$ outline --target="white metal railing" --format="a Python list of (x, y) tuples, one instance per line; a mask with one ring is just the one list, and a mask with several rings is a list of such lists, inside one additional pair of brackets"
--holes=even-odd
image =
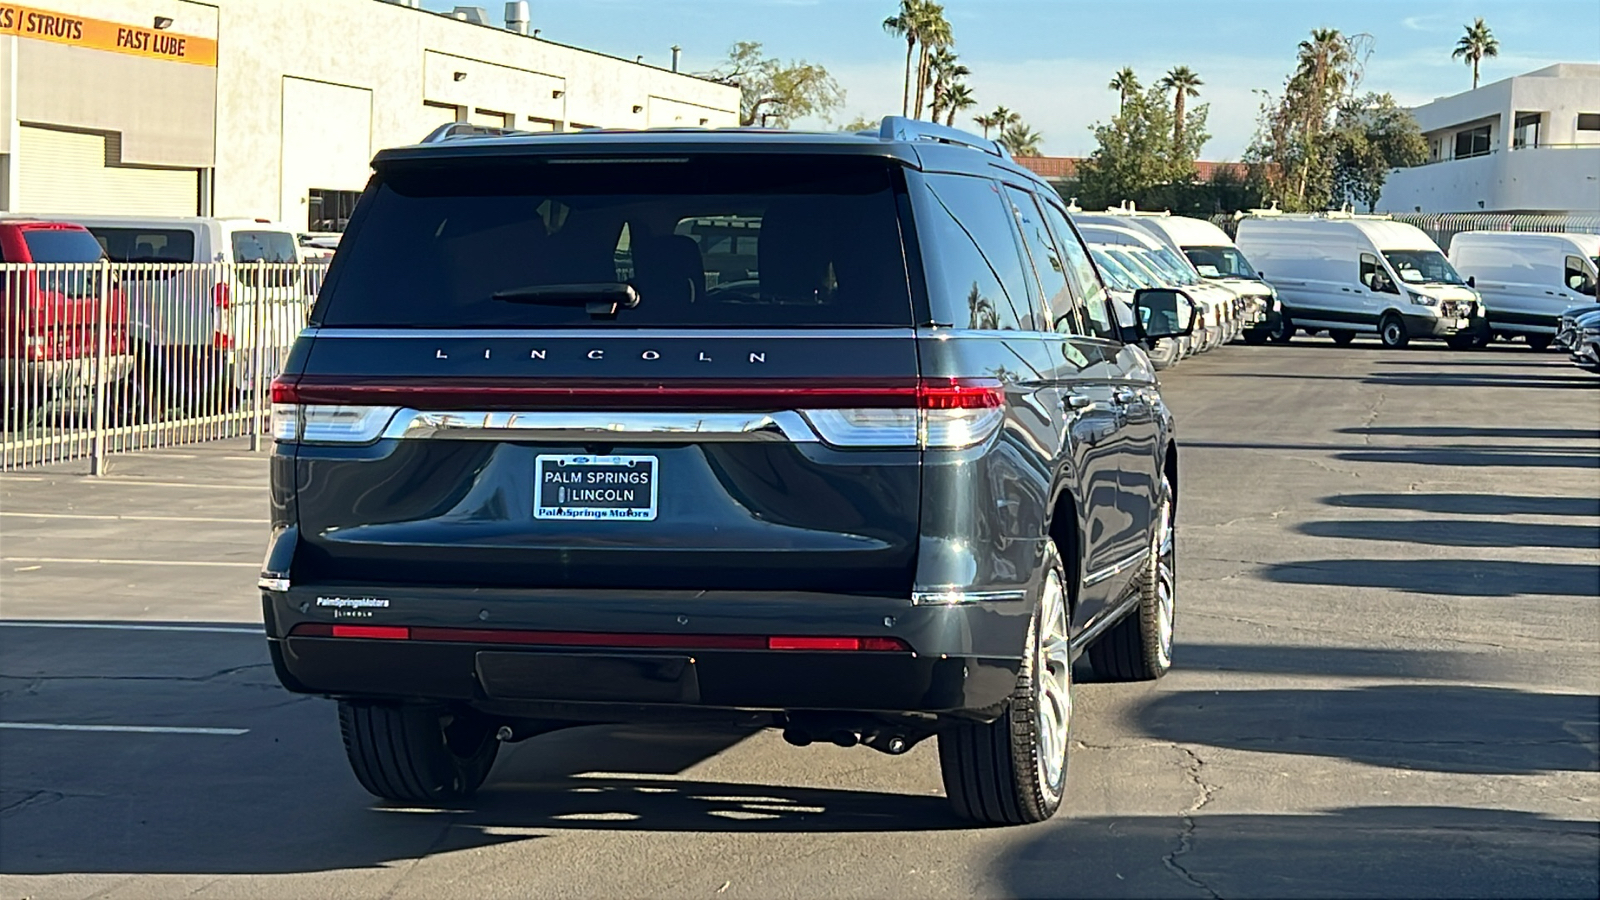
[(3, 308), (0, 355), (0, 470), (88, 457), (92, 473), (101, 473), (107, 454), (249, 435), (258, 450), (269, 416), (268, 384), (281, 368), (321, 286), (326, 265), (310, 263), (171, 264), (102, 262), (83, 264), (0, 264), (0, 304)]

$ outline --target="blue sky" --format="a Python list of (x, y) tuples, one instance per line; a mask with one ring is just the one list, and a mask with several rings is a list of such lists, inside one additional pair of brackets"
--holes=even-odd
[[(1260, 101), (1258, 89), (1278, 90), (1293, 63), (1296, 45), (1315, 27), (1332, 27), (1374, 38), (1363, 86), (1413, 105), (1470, 88), (1470, 69), (1449, 55), (1465, 24), (1482, 15), (1500, 40), (1502, 57), (1484, 62), (1482, 74), (1485, 84), (1555, 62), (1600, 62), (1600, 2), (1593, 0), (1052, 0), (944, 0), (981, 111), (1004, 103), (1044, 134), (1044, 151), (1053, 155), (1087, 155), (1094, 147), (1090, 126), (1115, 114), (1116, 96), (1104, 86), (1116, 69), (1131, 64), (1147, 84), (1173, 65), (1189, 65), (1205, 80), (1200, 101), (1211, 103), (1206, 159), (1238, 159), (1250, 141)], [(682, 45), (685, 71), (711, 69), (735, 40), (759, 40), (770, 55), (825, 64), (847, 91), (846, 105), (835, 117), (838, 121), (899, 111), (905, 43), (884, 34), (879, 24), (898, 4), (891, 0), (532, 0), (532, 23), (547, 39), (665, 66), (672, 43)], [(498, 23), (505, 4), (496, 1), (486, 7)], [(455, 3), (429, 0), (429, 8), (448, 9)]]

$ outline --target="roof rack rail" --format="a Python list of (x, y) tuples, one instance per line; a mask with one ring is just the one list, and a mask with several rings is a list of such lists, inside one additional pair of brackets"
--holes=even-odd
[(456, 122), (441, 125), (426, 136), (421, 143), (427, 144), (465, 137), (508, 136), (534, 135), (539, 133), (502, 127), (477, 125), (469, 123)]
[(885, 116), (881, 123), (876, 136), (884, 140), (925, 140), (967, 147), (1006, 159), (1012, 158), (1005, 148), (996, 142), (956, 128), (900, 116)]

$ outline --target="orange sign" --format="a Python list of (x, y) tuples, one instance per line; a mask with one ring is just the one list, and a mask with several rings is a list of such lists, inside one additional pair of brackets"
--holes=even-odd
[(152, 29), (17, 5), (0, 3), (0, 35), (9, 35), (169, 61), (214, 67), (217, 60), (217, 42), (213, 39)]

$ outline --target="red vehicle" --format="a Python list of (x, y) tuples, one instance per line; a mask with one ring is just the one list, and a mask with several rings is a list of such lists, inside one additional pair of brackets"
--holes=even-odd
[[(101, 246), (86, 228), (74, 224), (23, 219), (0, 219), (0, 304), (4, 311), (3, 330), (0, 334), (5, 403), (4, 426), (9, 431), (37, 421), (41, 414), (91, 406), (96, 382), (95, 363), (99, 340), (101, 274), (94, 266), (105, 257)], [(120, 384), (132, 368), (127, 346), (126, 307), (114, 281), (105, 313), (107, 329), (106, 364), (99, 377), (106, 384)]]

